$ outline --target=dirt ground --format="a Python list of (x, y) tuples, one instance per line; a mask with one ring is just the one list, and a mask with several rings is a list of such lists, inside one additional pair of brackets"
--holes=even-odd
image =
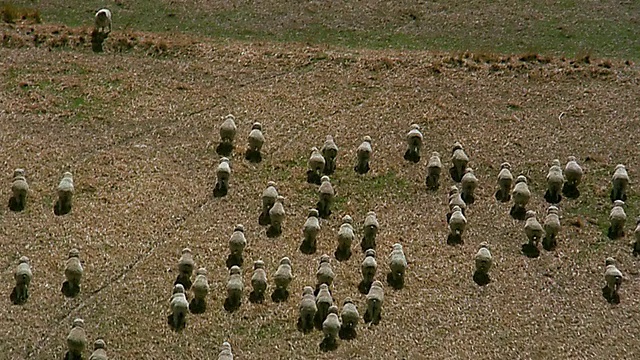
[[(12, 169), (23, 166), (30, 188), (27, 210), (16, 214), (2, 207), (0, 229), (3, 305), (0, 309), (0, 346), (6, 359), (63, 359), (66, 336), (75, 317), (84, 318), (89, 341), (104, 337), (111, 359), (212, 359), (225, 339), (231, 343), (237, 359), (339, 359), (456, 359), (633, 358), (640, 350), (640, 294), (638, 261), (630, 252), (638, 209), (637, 186), (640, 73), (637, 66), (614, 60), (527, 57), (486, 54), (351, 50), (295, 44), (249, 43), (138, 33), (112, 33), (101, 55), (91, 52), (88, 29), (41, 26), (4, 26), (0, 51), (0, 156), (7, 185), (0, 187), (0, 199), (9, 199)], [(321, 332), (304, 335), (296, 330), (299, 297), (305, 285), (314, 285), (319, 255), (333, 254), (341, 216), (352, 215), (359, 240), (365, 214), (372, 209), (378, 216), (378, 279), (385, 280), (392, 243), (401, 242), (409, 262), (405, 288), (397, 292), (386, 285), (382, 322), (377, 326), (360, 326), (357, 340), (341, 342), (335, 353), (320, 352)], [(514, 175), (527, 174), (533, 195), (530, 205), (543, 220), (545, 176), (553, 158), (563, 162), (574, 154), (585, 170), (580, 199), (560, 202), (562, 228), (558, 249), (531, 260), (521, 253), (524, 223), (508, 216), (510, 204), (498, 204), (493, 196), (500, 162), (510, 161)], [(456, 140), (464, 145), (480, 183), (477, 200), (468, 210), (469, 225), (462, 246), (447, 246), (446, 195), (452, 179), (443, 175), (441, 189), (434, 193), (425, 190), (426, 163), (431, 151), (439, 151), (446, 169), (450, 166), (450, 148)], [(335, 212), (322, 226), (316, 255), (304, 255), (298, 250), (307, 209), (315, 205), (317, 186), (305, 183), (306, 160), (312, 146), (321, 146), (326, 134), (332, 134), (340, 148), (337, 173), (331, 178), (338, 197)], [(184, 333), (173, 333), (165, 321), (181, 248), (191, 247), (197, 267), (207, 267), (211, 289), (208, 312), (190, 316)], [(264, 259), (270, 281), (283, 255), (292, 258), (294, 278), (288, 303), (255, 305), (248, 302), (252, 260)], [(246, 296), (240, 310), (230, 315), (222, 307), (228, 275), (225, 264), (229, 236), (235, 224), (244, 223), (248, 242), (243, 269)], [(626, 163), (632, 182), (628, 200), (626, 238), (613, 241), (606, 238), (611, 173), (617, 163)], [(213, 198), (219, 124), (225, 114), (235, 114), (238, 127), (237, 145), (231, 159), (231, 187), (228, 197)], [(268, 239), (258, 221), (261, 193), (270, 179), (278, 182), (278, 191), (286, 197), (284, 232), (280, 238)], [(357, 241), (350, 261), (331, 261), (337, 276), (333, 292), (336, 304), (351, 296), (363, 315), (366, 299), (357, 291), (362, 257)], [(80, 297), (68, 300), (60, 293), (67, 253), (73, 247), (79, 248), (85, 270)], [(8, 301), (19, 256), (30, 256), (34, 275), (27, 305), (15, 306)], [(601, 297), (605, 257), (614, 256), (625, 276), (619, 305), (610, 305)], [(472, 280), (473, 258), (481, 241), (489, 241), (494, 259), (490, 285), (480, 288)], [(76, 191), (71, 215), (54, 216), (55, 189), (64, 171), (73, 171)], [(252, 165), (243, 158), (246, 139), (253, 121), (262, 122), (266, 140), (263, 163)], [(426, 139), (420, 164), (404, 162), (405, 137), (411, 123), (419, 123)], [(373, 138), (372, 172), (361, 177), (353, 171), (356, 148), (366, 134)]]

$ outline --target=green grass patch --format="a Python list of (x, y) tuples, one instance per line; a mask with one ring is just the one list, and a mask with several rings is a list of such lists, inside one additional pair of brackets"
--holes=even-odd
[[(183, 32), (219, 38), (256, 41), (269, 40), (274, 41), (340, 45), (352, 48), (381, 48), (509, 53), (536, 53), (572, 57), (585, 53), (598, 57), (614, 57), (626, 59), (640, 59), (640, 47), (636, 45), (640, 34), (640, 2), (601, 3), (584, 0), (522, 4), (517, 2), (476, 0), (469, 1), (455, 0), (442, 3), (432, 2), (419, 5), (406, 0), (389, 3), (375, 0), (368, 3), (367, 10), (341, 2), (329, 6), (302, 2), (284, 5), (277, 3), (248, 3), (236, 1), (223, 2), (173, 3), (167, 0), (142, 0), (111, 5), (115, 31), (132, 29), (155, 32)], [(70, 26), (92, 26), (94, 12), (104, 5), (102, 1), (52, 0), (38, 3), (38, 8), (46, 22), (66, 24)], [(32, 1), (23, 0), (15, 2), (14, 8), (31, 7)], [(14, 18), (14, 10), (7, 16)]]

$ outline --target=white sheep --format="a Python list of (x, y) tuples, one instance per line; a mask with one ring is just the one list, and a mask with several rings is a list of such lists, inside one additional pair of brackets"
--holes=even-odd
[(231, 174), (230, 161), (227, 157), (222, 157), (216, 170), (216, 183), (213, 192), (213, 197), (223, 197), (227, 195), (229, 187), (229, 179)]
[(210, 288), (207, 277), (207, 270), (204, 268), (199, 268), (196, 273), (196, 278), (192, 285), (193, 293), (194, 296), (189, 305), (190, 311), (194, 314), (201, 314), (205, 312), (207, 307), (206, 299), (209, 292)]
[(316, 252), (317, 246), (317, 237), (321, 229), (319, 220), (318, 218), (319, 214), (317, 209), (309, 209), (308, 216), (303, 227), (303, 234), (304, 238), (299, 248), (303, 254), (312, 254)]
[(297, 326), (298, 330), (306, 334), (313, 330), (313, 323), (317, 309), (316, 303), (316, 299), (313, 293), (314, 291), (311, 286), (304, 286), (303, 291), (302, 298), (299, 304), (299, 317), (297, 322)]
[(611, 303), (619, 303), (620, 300), (618, 292), (622, 281), (622, 273), (617, 267), (615, 259), (608, 257), (605, 261), (605, 287), (601, 290), (603, 290), (603, 296)]
[(461, 180), (461, 192), (460, 192), (462, 200), (467, 204), (472, 204), (475, 202), (475, 198), (474, 194), (476, 189), (478, 186), (478, 180), (474, 174), (472, 168), (467, 167)]
[(336, 166), (336, 160), (338, 153), (338, 148), (334, 141), (333, 137), (331, 135), (327, 135), (324, 143), (321, 149), (321, 153), (325, 160), (325, 166), (323, 171), (324, 175), (331, 175), (335, 172)]
[[(104, 8), (97, 11), (95, 15), (95, 31), (97, 32), (110, 33), (112, 28), (112, 15), (110, 10)], [(105, 31), (105, 28), (108, 28), (108, 31)]]
[(352, 219), (350, 215), (345, 215), (342, 220), (342, 223), (339, 229), (337, 237), (338, 239), (338, 245), (334, 255), (338, 261), (345, 261), (349, 260), (352, 254), (351, 246), (355, 238), (354, 230), (352, 224)]
[(65, 359), (82, 359), (82, 354), (87, 346), (87, 340), (86, 333), (84, 327), (85, 324), (83, 319), (77, 318), (73, 320), (72, 328), (70, 331), (66, 339), (68, 352), (65, 355)]
[(260, 260), (255, 260), (253, 267), (254, 270), (251, 279), (251, 285), (253, 290), (250, 292), (249, 297), (250, 302), (260, 304), (264, 302), (264, 295), (267, 289), (267, 274), (265, 269), (265, 265), (264, 261)]
[(91, 355), (90, 354), (89, 360), (108, 360), (107, 354), (106, 351), (106, 344), (104, 340), (102, 339), (97, 339), (94, 343), (94, 350)]
[(29, 187), (25, 177), (25, 173), (24, 169), (19, 169), (14, 169), (14, 171), (11, 189), (12, 191), (12, 197), (10, 198), (9, 205), (10, 210), (18, 212), (24, 210), (26, 204), (26, 200), (28, 193)]
[(72, 205), (72, 201), (73, 195), (75, 191), (73, 178), (72, 173), (67, 171), (63, 175), (63, 177), (60, 182), (57, 188), (58, 195), (58, 199), (54, 206), (54, 215), (63, 215), (67, 214), (71, 211)]
[(265, 140), (264, 136), (262, 132), (262, 124), (256, 121), (252, 126), (250, 133), (248, 137), (248, 144), (247, 149), (245, 154), (245, 158), (251, 162), (258, 163), (262, 160), (261, 150), (264, 144)]
[(438, 152), (434, 151), (427, 164), (427, 176), (425, 182), (428, 190), (437, 190), (439, 187), (439, 181), (442, 169), (442, 163), (440, 158), (440, 154)]
[(558, 159), (554, 159), (548, 173), (546, 177), (547, 185), (547, 189), (544, 196), (545, 199), (548, 203), (555, 204), (559, 203), (561, 200), (561, 196), (560, 194), (564, 184), (564, 177), (563, 172)]
[(289, 296), (288, 286), (291, 282), (293, 278), (292, 270), (291, 261), (288, 257), (283, 257), (280, 261), (277, 269), (274, 276), (274, 282), (276, 286), (271, 296), (273, 302), (284, 302), (288, 300)]
[(243, 224), (237, 224), (234, 228), (233, 232), (228, 242), (229, 250), (230, 252), (226, 262), (226, 265), (228, 269), (235, 265), (239, 267), (243, 267), (243, 254), (244, 250), (247, 245), (247, 241), (244, 232), (245, 230)]
[(390, 271), (387, 275), (387, 283), (395, 289), (402, 289), (404, 285), (404, 275), (408, 264), (401, 244), (396, 243), (393, 245), (393, 249), (390, 255), (389, 266)]
[(510, 211), (510, 215), (515, 219), (520, 220), (525, 220), (526, 214), (526, 206), (529, 202), (531, 197), (531, 193), (529, 189), (526, 177), (523, 175), (519, 175), (515, 181), (515, 185), (512, 192), (513, 203), (514, 203)]
[(474, 259), (475, 261), (475, 271), (473, 275), (473, 279), (475, 283), (481, 286), (487, 285), (491, 280), (489, 275), (489, 271), (493, 265), (492, 256), (490, 251), (489, 246), (486, 242), (482, 242), (479, 249), (476, 254)]
[(420, 152), (422, 147), (423, 137), (422, 133), (420, 131), (420, 126), (417, 124), (412, 124), (409, 131), (406, 136), (407, 149), (404, 155), (404, 159), (411, 162), (418, 163), (421, 157)]
[(561, 224), (559, 218), (558, 211), (558, 207), (551, 205), (548, 209), (543, 226), (544, 228), (545, 236), (543, 240), (543, 248), (548, 251), (552, 250), (556, 247), (557, 243), (556, 237), (559, 232), (561, 228)]
[(61, 292), (66, 296), (71, 298), (75, 297), (79, 294), (80, 290), (80, 285), (83, 273), (83, 268), (80, 261), (79, 256), (79, 250), (74, 248), (69, 251), (64, 273), (66, 279), (63, 283)]
[(269, 212), (275, 203), (279, 194), (278, 193), (276, 187), (276, 183), (273, 181), (269, 181), (266, 188), (262, 194), (262, 211), (259, 217), (259, 224), (263, 226), (270, 225), (271, 220), (270, 219)]
[(369, 211), (365, 218), (363, 231), (364, 235), (361, 244), (361, 248), (363, 252), (371, 248), (375, 250), (376, 246), (376, 242), (375, 241), (379, 226), (376, 215), (375, 211)]
[(221, 156), (230, 156), (232, 152), (234, 147), (233, 143), (236, 135), (237, 129), (235, 122), (235, 118), (232, 114), (228, 114), (221, 125), (219, 131), (221, 141), (217, 147), (216, 152)]
[(454, 182), (460, 182), (464, 174), (466, 168), (469, 161), (469, 158), (465, 152), (460, 142), (455, 142), (452, 151), (451, 161), (453, 166), (449, 169), (451, 177)]
[(325, 159), (320, 152), (317, 147), (311, 147), (311, 154), (307, 162), (308, 169), (307, 172), (307, 182), (313, 184), (321, 185), (321, 179), (326, 163)]
[(368, 293), (372, 283), (373, 283), (377, 270), (376, 253), (374, 249), (367, 249), (365, 252), (365, 257), (361, 265), (362, 281), (359, 283), (358, 288), (361, 293), (366, 295)]
[(625, 165), (621, 164), (616, 165), (614, 173), (612, 177), (612, 188), (610, 196), (612, 202), (619, 200), (626, 201), (627, 197), (626, 192), (629, 182), (629, 177)]
[(507, 162), (503, 162), (500, 167), (500, 171), (498, 175), (498, 181), (497, 179), (498, 188), (495, 194), (496, 199), (501, 202), (507, 202), (511, 199), (511, 195), (513, 180), (513, 176), (511, 172), (511, 165)]
[(610, 225), (608, 229), (608, 237), (611, 239), (616, 239), (624, 236), (624, 227), (626, 220), (627, 216), (624, 210), (625, 203), (621, 200), (615, 200), (614, 205), (609, 215)]
[(562, 193), (568, 198), (574, 199), (579, 197), (580, 193), (578, 187), (581, 181), (583, 174), (583, 170), (577, 162), (575, 156), (569, 156), (568, 161), (566, 165), (564, 170), (564, 174), (566, 181), (563, 186)]
[(366, 174), (370, 169), (370, 162), (372, 151), (372, 140), (370, 136), (365, 136), (362, 143), (358, 147), (356, 152), (357, 154), (357, 162), (355, 166), (354, 165), (354, 170), (359, 174)]
[(466, 228), (467, 223), (467, 219), (463, 214), (461, 208), (458, 206), (454, 206), (454, 207), (448, 222), (450, 231), (447, 240), (447, 244), (453, 245), (456, 244), (463, 244), (462, 236)]
[(185, 289), (182, 284), (175, 284), (174, 287), (170, 302), (170, 306), (171, 312), (167, 318), (169, 324), (172, 330), (179, 332), (185, 328), (187, 315), (189, 311), (189, 303), (186, 297)]
[(31, 280), (33, 276), (32, 271), (30, 265), (30, 260), (27, 256), (23, 256), (19, 259), (19, 263), (16, 269), (14, 274), (15, 284), (16, 284), (12, 291), (10, 298), (13, 304), (20, 305), (25, 304), (29, 296), (29, 287)]

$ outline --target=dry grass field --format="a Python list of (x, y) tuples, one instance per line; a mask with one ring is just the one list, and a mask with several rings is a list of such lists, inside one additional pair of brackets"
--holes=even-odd
[[(437, 51), (359, 48), (301, 42), (241, 41), (185, 32), (168, 33), (115, 28), (101, 54), (92, 53), (88, 26), (0, 24), (0, 156), (5, 176), (0, 198), (9, 201), (12, 169), (23, 166), (31, 188), (26, 211), (16, 214), (3, 205), (0, 215), (1, 270), (0, 359), (62, 359), (72, 319), (83, 317), (89, 339), (104, 338), (111, 359), (215, 359), (221, 342), (230, 341), (237, 359), (545, 359), (636, 358), (640, 351), (640, 262), (630, 254), (636, 215), (640, 215), (637, 186), (639, 155), (640, 70), (632, 61), (635, 49), (608, 60), (583, 54), (579, 56), (543, 55), (502, 55), (492, 51)], [(382, 323), (359, 328), (358, 340), (341, 342), (335, 353), (320, 352), (321, 332), (304, 335), (295, 329), (301, 288), (314, 284), (319, 255), (333, 254), (341, 216), (351, 214), (360, 239), (365, 213), (376, 210), (379, 222), (377, 279), (385, 280), (392, 243), (402, 243), (409, 262), (405, 288), (397, 292), (386, 285)], [(493, 196), (500, 162), (510, 161), (514, 175), (527, 174), (533, 195), (530, 205), (541, 220), (548, 204), (543, 200), (546, 173), (554, 157), (564, 162), (573, 154), (586, 171), (580, 199), (560, 202), (562, 229), (557, 249), (532, 260), (521, 253), (524, 222), (509, 217), (510, 204), (497, 203)], [(463, 143), (480, 182), (476, 204), (470, 205), (464, 246), (447, 246), (446, 193), (453, 182), (445, 170), (439, 192), (425, 190), (426, 162), (431, 151), (440, 151), (446, 169), (454, 141)], [(312, 146), (321, 146), (326, 134), (332, 134), (340, 148), (337, 173), (331, 177), (338, 196), (334, 213), (322, 226), (317, 254), (305, 255), (298, 251), (307, 210), (316, 203), (317, 186), (305, 182), (306, 161)], [(183, 333), (173, 333), (165, 321), (181, 248), (191, 247), (197, 267), (207, 267), (211, 289), (208, 312), (191, 316)], [(295, 277), (288, 303), (255, 305), (248, 302), (252, 260), (264, 259), (270, 281), (282, 256), (291, 257)], [(244, 223), (248, 242), (243, 270), (246, 296), (240, 310), (232, 314), (224, 311), (227, 241), (235, 224)], [(610, 178), (616, 163), (626, 163), (632, 182), (627, 205), (626, 238), (613, 241), (607, 238)], [(239, 133), (232, 160), (231, 190), (225, 198), (213, 198), (219, 125), (227, 113), (235, 114)], [(287, 214), (282, 237), (269, 239), (257, 221), (261, 204), (260, 195), (269, 180), (277, 181)], [(339, 305), (349, 295), (364, 314), (365, 297), (357, 292), (362, 255), (357, 242), (349, 262), (331, 261), (336, 274), (334, 298)], [(80, 296), (67, 300), (61, 292), (66, 255), (73, 246), (78, 248), (86, 271)], [(30, 256), (34, 275), (27, 305), (13, 306), (9, 300), (18, 257)], [(610, 305), (602, 296), (604, 258), (614, 256), (625, 276), (619, 305)], [(489, 241), (494, 259), (491, 284), (481, 288), (472, 281), (473, 257), (481, 241)], [(73, 171), (76, 190), (73, 211), (67, 216), (54, 216), (55, 189), (64, 171)], [(262, 123), (266, 140), (264, 161), (256, 166), (243, 159), (246, 137), (254, 120)], [(405, 134), (413, 122), (420, 124), (426, 139), (421, 163), (403, 161)], [(365, 134), (373, 138), (372, 172), (361, 176), (354, 173), (355, 150)]]

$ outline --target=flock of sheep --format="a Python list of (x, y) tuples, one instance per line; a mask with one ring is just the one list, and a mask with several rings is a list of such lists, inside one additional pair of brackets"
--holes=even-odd
[[(547, 189), (544, 197), (550, 205), (542, 225), (537, 219), (535, 212), (526, 208), (532, 196), (525, 175), (512, 176), (510, 163), (502, 163), (497, 178), (496, 200), (504, 203), (514, 201), (510, 213), (514, 219), (525, 220), (524, 231), (528, 241), (521, 249), (529, 257), (539, 256), (538, 243), (551, 252), (557, 245), (556, 237), (561, 228), (557, 205), (563, 198), (578, 198), (583, 170), (572, 155), (563, 170), (559, 161), (554, 159), (546, 177)], [(334, 302), (331, 291), (335, 276), (329, 255), (323, 254), (319, 261), (315, 287), (304, 286), (299, 306), (298, 330), (306, 334), (317, 328), (325, 334), (320, 346), (323, 351), (336, 349), (339, 339), (348, 340), (356, 337), (360, 314), (352, 299), (344, 298), (341, 310)], [(310, 209), (302, 230), (303, 236), (299, 249), (303, 254), (315, 254), (321, 220), (331, 217), (335, 193), (329, 177), (335, 172), (338, 148), (331, 135), (327, 135), (321, 150), (313, 146), (307, 165), (307, 183), (318, 185), (318, 201), (315, 208)], [(188, 313), (199, 314), (206, 312), (209, 287), (206, 268), (196, 268), (191, 250), (185, 247), (178, 262), (178, 275), (174, 283), (167, 322), (174, 331), (185, 329)], [(456, 184), (449, 189), (448, 235), (447, 243), (453, 245), (462, 243), (467, 221), (465, 213), (468, 205), (473, 204), (478, 183), (462, 145), (457, 141), (452, 148), (450, 175)], [(377, 279), (376, 236), (379, 225), (375, 212), (369, 211), (364, 221), (360, 246), (364, 256), (361, 266), (362, 279), (357, 289), (366, 296), (366, 308), (363, 318), (365, 323), (379, 324), (381, 318), (384, 295), (383, 283)], [(229, 240), (229, 254), (225, 263), (229, 271), (224, 309), (232, 313), (241, 306), (244, 290), (242, 274), (243, 253), (247, 244), (243, 224), (236, 224)], [(237, 129), (234, 115), (227, 115), (220, 127), (220, 142), (215, 151), (222, 157), (216, 171), (216, 183), (212, 193), (215, 198), (228, 195), (231, 170), (229, 157), (233, 151)], [(629, 179), (625, 166), (619, 163), (614, 171), (610, 196), (613, 205), (610, 215), (609, 237), (613, 239), (623, 236), (626, 219), (624, 208)], [(269, 181), (262, 195), (262, 207), (257, 223), (267, 227), (267, 237), (280, 237), (285, 218), (284, 197), (278, 194), (275, 182)], [(67, 298), (79, 295), (83, 270), (77, 249), (70, 249), (61, 291)], [(289, 285), (293, 278), (292, 262), (288, 257), (283, 257), (273, 277), (275, 287), (270, 297), (273, 302), (287, 302), (289, 297)], [(22, 256), (15, 272), (15, 287), (10, 296), (12, 302), (17, 305), (27, 302), (32, 275), (28, 257)], [(352, 216), (344, 215), (337, 236), (337, 246), (333, 256), (339, 261), (348, 261), (352, 255), (352, 245), (356, 238)], [(407, 263), (401, 244), (395, 243), (390, 255), (387, 282), (393, 289), (402, 289)], [(65, 359), (81, 359), (87, 343), (83, 319), (75, 319), (67, 339), (68, 349)], [(253, 264), (249, 302), (264, 303), (268, 284), (264, 261), (256, 260)], [(12, 189), (9, 207), (12, 211), (22, 211), (26, 205), (29, 188), (23, 169), (16, 169), (13, 174)], [(606, 258), (604, 297), (613, 304), (620, 301), (618, 291), (623, 277), (613, 258)], [(58, 197), (53, 209), (55, 214), (61, 216), (71, 212), (74, 187), (72, 174), (66, 171), (57, 189)], [(488, 243), (482, 242), (475, 258), (474, 280), (480, 287), (490, 283), (489, 272), (492, 266), (492, 257)], [(261, 162), (261, 151), (265, 140), (260, 123), (253, 123), (244, 157), (250, 162)], [(423, 137), (417, 124), (413, 124), (406, 136), (407, 148), (403, 158), (414, 163), (420, 162)], [(439, 153), (433, 152), (427, 164), (425, 186), (430, 192), (439, 189), (443, 165)], [(369, 170), (372, 151), (371, 138), (366, 135), (357, 149), (355, 172), (365, 175)], [(106, 359), (105, 344), (101, 338), (94, 342), (94, 352), (89, 359)], [(231, 345), (225, 341), (219, 359), (232, 359)], [(635, 232), (634, 254), (640, 252), (640, 217)], [(189, 301), (188, 290), (193, 294)], [(191, 281), (195, 269), (195, 279)]]
[[(577, 199), (583, 171), (572, 155), (563, 169), (559, 160), (553, 160), (547, 176), (547, 189), (544, 198), (550, 204), (542, 224), (538, 221), (535, 211), (526, 208), (532, 196), (525, 175), (512, 176), (510, 163), (502, 163), (497, 179), (496, 200), (503, 203), (514, 201), (510, 214), (514, 219), (525, 221), (524, 232), (529, 242), (522, 246), (522, 252), (531, 257), (539, 256), (538, 243), (551, 252), (557, 245), (556, 237), (561, 228), (557, 205), (564, 197)], [(335, 303), (331, 291), (335, 276), (329, 255), (323, 254), (319, 261), (315, 287), (304, 285), (299, 305), (298, 330), (306, 334), (316, 328), (325, 334), (320, 346), (323, 351), (336, 349), (339, 339), (348, 340), (356, 337), (361, 315), (350, 297), (343, 299), (341, 310)], [(338, 148), (331, 135), (327, 135), (321, 150), (313, 146), (308, 162), (307, 182), (318, 185), (318, 201), (315, 208), (309, 210), (303, 229), (303, 240), (298, 249), (304, 254), (315, 254), (321, 220), (331, 217), (335, 193), (329, 176), (335, 173)], [(174, 331), (185, 329), (188, 313), (201, 314), (206, 311), (209, 288), (206, 268), (196, 268), (191, 250), (185, 247), (178, 262), (178, 275), (174, 283), (167, 322)], [(462, 145), (457, 142), (452, 147), (450, 177), (460, 186), (452, 186), (449, 191), (449, 210), (447, 217), (449, 232), (447, 243), (453, 245), (462, 243), (467, 221), (465, 213), (468, 205), (473, 204), (478, 183)], [(364, 256), (360, 269), (363, 278), (357, 289), (366, 296), (366, 309), (362, 318), (365, 323), (379, 324), (385, 297), (383, 283), (377, 279), (376, 236), (379, 225), (375, 212), (371, 211), (366, 214), (362, 231), (361, 249)], [(241, 306), (244, 290), (242, 274), (243, 254), (247, 242), (242, 224), (236, 224), (229, 240), (229, 253), (226, 263), (229, 272), (224, 310), (233, 312)], [(231, 170), (229, 157), (233, 150), (237, 129), (234, 115), (227, 115), (220, 127), (220, 142), (216, 150), (221, 157), (216, 173), (216, 183), (212, 193), (215, 198), (228, 195)], [(613, 239), (623, 236), (627, 216), (624, 209), (629, 178), (624, 165), (620, 164), (615, 167), (612, 179), (609, 237)], [(269, 181), (262, 195), (262, 207), (258, 220), (259, 225), (267, 226), (267, 237), (280, 237), (285, 216), (284, 198), (278, 194), (275, 182)], [(61, 291), (67, 298), (79, 295), (83, 270), (77, 249), (70, 249)], [(18, 306), (27, 302), (32, 275), (29, 258), (22, 255), (15, 271), (15, 286), (10, 296), (11, 301)], [(275, 287), (270, 297), (273, 302), (287, 302), (289, 297), (289, 285), (293, 278), (292, 262), (283, 256), (273, 277)], [(337, 261), (348, 261), (352, 255), (352, 245), (356, 238), (353, 220), (349, 215), (344, 215), (337, 236), (337, 245), (334, 256)], [(407, 263), (401, 244), (395, 243), (390, 255), (387, 282), (393, 289), (402, 289)], [(618, 291), (623, 277), (614, 259), (609, 257), (605, 261), (603, 296), (612, 304), (620, 301)], [(87, 346), (87, 336), (84, 330), (84, 320), (75, 318), (67, 339), (66, 359), (80, 359)], [(264, 261), (255, 260), (252, 267), (250, 302), (261, 303), (265, 301), (268, 282)], [(16, 213), (25, 209), (29, 188), (23, 169), (15, 169), (9, 208)], [(474, 280), (480, 287), (489, 284), (492, 259), (489, 244), (482, 242), (475, 258)], [(71, 212), (74, 187), (72, 174), (66, 171), (57, 189), (58, 199), (54, 207), (54, 214), (61, 216)], [(252, 162), (262, 162), (261, 150), (265, 141), (261, 124), (256, 122), (251, 129), (244, 158)], [(403, 159), (416, 163), (421, 159), (423, 137), (417, 124), (412, 124), (406, 137), (407, 149)], [(443, 165), (439, 153), (433, 152), (427, 163), (426, 187), (430, 192), (439, 189)], [(366, 135), (358, 147), (354, 172), (365, 175), (370, 169), (372, 139)], [(102, 8), (95, 16), (96, 31), (111, 31), (111, 12)], [(101, 339), (96, 339), (90, 360), (106, 360), (106, 343)], [(218, 359), (233, 359), (231, 345), (224, 341)], [(634, 254), (640, 253), (640, 218), (638, 218), (635, 234)], [(195, 269), (195, 279), (191, 281)]]

